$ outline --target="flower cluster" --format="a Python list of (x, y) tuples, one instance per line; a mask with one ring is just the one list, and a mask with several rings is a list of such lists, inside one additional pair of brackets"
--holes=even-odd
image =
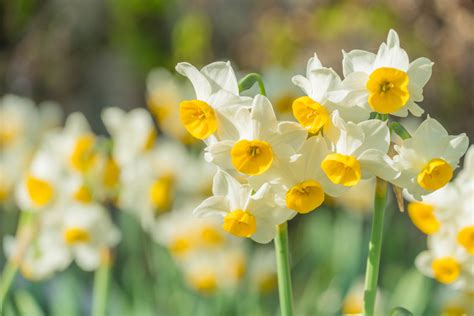
[(408, 206), (408, 213), (415, 226), (421, 231), (427, 235), (428, 250), (420, 253), (416, 260), (416, 265), (421, 272), (443, 284), (450, 284), (455, 288), (470, 292), (474, 292), (474, 218), (472, 212), (472, 208), (474, 204), (474, 146), (471, 146), (466, 156), (463, 169), (452, 182), (435, 192), (423, 197), (422, 201), (411, 201)]
[[(103, 140), (94, 134), (82, 114), (74, 113), (68, 117), (64, 128), (53, 129), (45, 133), (29, 164), (24, 170), (16, 184), (15, 193), (17, 205), (32, 224), (28, 226), (31, 241), (25, 240), (26, 236), (21, 227), (16, 237), (5, 238), (5, 249), (11, 260), (17, 261), (24, 276), (34, 280), (45, 278), (57, 271), (63, 271), (74, 260), (83, 270), (96, 270), (102, 262), (109, 260), (109, 249), (120, 241), (120, 233), (112, 222), (104, 204), (108, 200), (113, 198), (118, 179), (118, 169), (115, 162), (102, 147)], [(31, 117), (21, 116), (25, 123), (30, 121)]]
[[(275, 227), (291, 219), (297, 214), (306, 214), (318, 208), (324, 201), (326, 196), (338, 197), (366, 179), (377, 177), (403, 189), (417, 200), (441, 188), (451, 180), (455, 168), (469, 145), (466, 135), (450, 136), (437, 121), (429, 117), (421, 124), (411, 139), (400, 123), (394, 122), (389, 125), (388, 116), (405, 117), (410, 113), (420, 117), (424, 111), (417, 103), (423, 100), (423, 88), (431, 75), (432, 62), (425, 58), (420, 58), (410, 63), (407, 54), (400, 46), (398, 35), (391, 29), (386, 43), (382, 43), (376, 54), (359, 50), (343, 53), (343, 79), (332, 69), (323, 66), (316, 54), (307, 62), (306, 76), (298, 75), (291, 79), (306, 94), (293, 101), (291, 108), (296, 121), (278, 121), (270, 100), (261, 94), (251, 97), (241, 95), (242, 90), (248, 89), (251, 76), (244, 78), (239, 84), (229, 62), (215, 62), (199, 70), (188, 63), (179, 63), (175, 70), (188, 78), (194, 87), (196, 98), (180, 102), (179, 116), (186, 130), (193, 136), (206, 144), (205, 159), (218, 167), (213, 183), (212, 196), (201, 203), (193, 212), (200, 217), (221, 216), (223, 228), (232, 235), (251, 238), (261, 244), (273, 240), (276, 232)], [(392, 148), (392, 131), (404, 139)]]

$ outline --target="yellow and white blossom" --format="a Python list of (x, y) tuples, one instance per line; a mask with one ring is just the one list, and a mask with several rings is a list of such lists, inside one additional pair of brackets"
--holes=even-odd
[(240, 109), (233, 118), (233, 124), (227, 124), (234, 126), (239, 133), (219, 142), (213, 143), (206, 148), (206, 160), (212, 162), (218, 166), (226, 170), (235, 170), (246, 175), (261, 175), (279, 162), (288, 160), (291, 155), (295, 154), (302, 145), (307, 136), (307, 132), (297, 123), (288, 121), (278, 122), (270, 102), (267, 98), (261, 95), (257, 95), (254, 99), (250, 112), (245, 108)]
[(223, 226), (224, 230), (233, 235), (239, 237), (248, 237), (259, 243), (268, 243), (273, 239), (276, 233), (276, 225), (283, 223), (291, 218), (297, 213), (274, 204), (272, 191), (269, 189), (269, 185), (265, 184), (254, 193), (253, 190), (249, 184), (241, 184), (234, 178), (224, 171), (219, 170), (214, 177), (213, 188), (213, 196), (205, 200), (194, 210), (194, 214), (200, 217), (215, 216), (221, 216), (223, 219)]
[(152, 149), (155, 145), (157, 133), (153, 120), (149, 112), (141, 108), (137, 108), (125, 113), (122, 109), (115, 107), (105, 109), (102, 113), (102, 119), (113, 141), (112, 157), (121, 167), (132, 161), (145, 152)]
[(151, 71), (148, 75), (146, 83), (147, 89), (147, 102), (148, 108), (158, 122), (161, 131), (167, 135), (185, 144), (193, 143), (196, 139), (188, 133), (180, 121), (179, 112), (179, 105), (182, 99), (190, 99), (192, 95), (192, 88), (189, 82), (180, 82), (177, 77), (164, 68), (158, 68)]
[(28, 170), (23, 176), (16, 189), (16, 196), (17, 202), (21, 210), (26, 211), (39, 211), (51, 207), (58, 198), (58, 192), (60, 181), (60, 170), (58, 167), (58, 161), (51, 151), (44, 149), (36, 153)]
[(314, 136), (305, 141), (301, 149), (287, 162), (281, 162), (278, 166), (267, 173), (260, 176), (252, 177), (249, 180), (253, 187), (258, 187), (267, 182), (271, 185), (272, 190), (276, 193), (275, 202), (282, 206), (295, 211), (301, 214), (309, 213), (319, 207), (324, 201), (326, 194), (333, 196), (338, 196), (349, 188), (337, 185), (328, 180), (321, 167), (321, 163), (330, 152), (325, 141), (322, 136)]
[(176, 65), (177, 72), (188, 78), (191, 82), (194, 88), (196, 95), (196, 100), (190, 100), (182, 101), (180, 105), (180, 118), (187, 131), (196, 138), (205, 140), (211, 137), (210, 142), (214, 139), (225, 139), (236, 133), (235, 129), (229, 130), (232, 126), (226, 123), (236, 112), (240, 108), (248, 108), (251, 103), (251, 98), (239, 96), (238, 83), (232, 68), (230, 62), (215, 62), (210, 64), (199, 70), (190, 64), (182, 62)]
[(434, 278), (439, 282), (444, 284), (448, 284), (457, 289), (462, 289), (470, 292), (474, 291), (474, 255), (464, 252), (464, 249), (457, 244), (451, 230), (447, 229), (441, 232), (428, 237), (428, 250), (419, 254), (415, 263), (418, 269), (427, 276)]
[(295, 100), (292, 105), (293, 114), (300, 124), (304, 127), (311, 133), (317, 133), (323, 130), (327, 125), (331, 123), (331, 113), (338, 109), (340, 116), (347, 121), (360, 122), (369, 118), (370, 110), (357, 104), (350, 106), (341, 102), (337, 103), (332, 102), (329, 98), (331, 91), (338, 89), (341, 84), (341, 80), (338, 74), (331, 68), (323, 67), (315, 52), (314, 57), (309, 59), (306, 72), (306, 77), (299, 75), (293, 77), (292, 81), (304, 91), (306, 95)]
[(407, 53), (400, 46), (398, 34), (393, 30), (389, 30), (387, 42), (382, 44), (376, 54), (361, 50), (354, 50), (348, 53), (344, 52), (343, 65), (344, 79), (340, 89), (332, 94), (331, 99), (335, 102), (343, 101), (352, 104), (359, 104), (365, 106), (373, 111), (384, 114), (391, 114), (397, 116), (407, 116), (409, 111), (416, 116), (421, 116), (424, 111), (417, 103), (423, 101), (423, 88), (431, 76), (433, 62), (423, 56), (410, 63)]
[(458, 167), (459, 160), (466, 151), (468, 144), (468, 139), (466, 135), (462, 134), (455, 136), (450, 136), (441, 124), (434, 119), (428, 117), (418, 128), (411, 138), (404, 140), (402, 145), (395, 145), (394, 148), (397, 154), (393, 157), (394, 165), (402, 174), (393, 183), (403, 188), (416, 199), (420, 200), (422, 196), (441, 188), (447, 184), (452, 178), (454, 170)]
[(390, 142), (390, 133), (386, 123), (379, 120), (370, 120), (359, 123), (345, 122), (339, 115), (338, 111), (335, 111), (332, 116), (332, 123), (334, 127), (325, 135), (329, 141), (330, 145), (330, 153), (321, 161), (321, 167), (329, 180), (335, 184), (347, 187), (355, 186), (362, 179), (367, 179), (376, 176), (385, 180), (390, 181), (397, 177), (398, 173), (393, 167), (393, 163), (387, 154)]

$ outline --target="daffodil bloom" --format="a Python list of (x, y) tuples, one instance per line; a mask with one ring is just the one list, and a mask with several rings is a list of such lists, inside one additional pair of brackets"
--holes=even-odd
[(330, 152), (324, 139), (320, 136), (315, 136), (306, 140), (299, 152), (295, 155), (287, 162), (283, 162), (269, 172), (263, 175), (249, 178), (249, 181), (253, 187), (259, 187), (265, 183), (269, 183), (272, 189), (276, 194), (275, 199), (276, 203), (282, 206), (302, 214), (308, 213), (318, 208), (324, 201), (326, 194), (333, 196), (338, 196), (349, 188), (337, 185), (331, 182), (326, 176), (321, 167), (321, 163)]
[(390, 142), (390, 133), (386, 123), (379, 120), (370, 120), (359, 123), (345, 122), (339, 115), (338, 111), (335, 111), (332, 116), (332, 123), (334, 127), (325, 134), (330, 143), (330, 153), (325, 156), (320, 165), (328, 179), (333, 183), (341, 186), (350, 187), (355, 186), (362, 179), (367, 179), (376, 176), (385, 180), (390, 181), (397, 177), (399, 173), (392, 167), (393, 163), (387, 154)]
[(239, 96), (238, 83), (232, 68), (230, 62), (215, 62), (204, 67), (200, 71), (190, 64), (182, 62), (176, 65), (176, 71), (189, 79), (193, 85), (196, 95), (196, 99), (181, 101), (179, 113), (181, 121), (188, 132), (196, 138), (206, 140), (211, 136), (216, 139), (228, 138), (229, 130), (229, 125), (225, 123), (230, 119), (239, 108), (249, 108), (252, 98)]
[(58, 188), (60, 173), (58, 166), (58, 161), (52, 152), (47, 150), (40, 150), (34, 157), (30, 167), (17, 187), (16, 194), (18, 204), (21, 210), (28, 211), (39, 211), (50, 207), (58, 197)]
[(212, 162), (218, 166), (226, 170), (235, 170), (246, 175), (259, 175), (264, 173), (280, 161), (285, 161), (300, 148), (307, 136), (307, 132), (298, 124), (294, 122), (277, 122), (270, 100), (261, 95), (257, 95), (254, 99), (250, 113), (247, 109), (243, 108), (238, 111), (233, 119), (234, 125), (238, 133), (233, 135), (227, 139), (209, 145), (206, 149), (206, 160)]
[(405, 140), (401, 145), (395, 145), (394, 148), (397, 154), (393, 157), (394, 165), (401, 173), (400, 177), (393, 181), (393, 183), (405, 189), (417, 200), (421, 200), (421, 196), (426, 195), (444, 186), (451, 180), (454, 170), (458, 165), (459, 160), (466, 151), (468, 144), (468, 139), (466, 135), (462, 134), (455, 136), (450, 136), (441, 124), (432, 118), (428, 117), (418, 128), (410, 139)]
[(338, 110), (342, 118), (348, 121), (359, 122), (368, 119), (370, 112), (366, 107), (362, 107), (357, 105), (349, 106), (341, 102), (337, 103), (331, 102), (329, 99), (330, 92), (338, 89), (341, 84), (341, 80), (337, 73), (331, 68), (323, 67), (316, 54), (310, 58), (307, 65), (306, 77), (300, 75), (294, 76), (292, 80), (294, 84), (300, 87), (307, 95), (296, 99), (292, 105), (293, 114), (297, 121), (311, 133), (317, 133), (332, 122), (330, 116), (333, 111)]
[(114, 107), (105, 109), (102, 113), (102, 119), (108, 131), (112, 138), (113, 144), (113, 159), (121, 166), (122, 166), (132, 161), (145, 152), (152, 149), (155, 145), (157, 134), (151, 115), (144, 109), (139, 108), (134, 109), (127, 113), (119, 108)]
[(194, 214), (200, 217), (212, 216), (213, 215), (223, 217), (223, 229), (233, 235), (239, 237), (248, 237), (259, 243), (268, 243), (273, 239), (276, 233), (276, 226), (292, 218), (296, 213), (293, 211), (275, 205), (272, 192), (269, 189), (269, 185), (264, 185), (253, 194), (253, 190), (249, 184), (241, 184), (234, 178), (224, 171), (219, 170), (214, 177), (213, 188), (213, 196), (205, 200), (194, 210)]
[(423, 88), (431, 76), (433, 62), (423, 56), (410, 63), (407, 53), (400, 46), (398, 34), (394, 30), (390, 30), (387, 39), (387, 43), (382, 43), (376, 54), (360, 50), (354, 50), (348, 53), (344, 52), (343, 65), (344, 80), (340, 88), (331, 95), (330, 99), (337, 103), (342, 101), (352, 104), (359, 104), (365, 106), (373, 111), (384, 114), (391, 114), (397, 116), (407, 116), (409, 111), (416, 116), (421, 116), (424, 110), (415, 103), (423, 101)]
[(114, 226), (104, 208), (98, 204), (89, 204), (87, 205), (74, 203), (69, 205), (62, 210), (61, 219), (56, 227), (59, 237), (63, 243), (62, 249), (58, 249), (58, 251), (68, 251), (71, 257), (83, 270), (88, 271), (94, 270), (98, 268), (102, 261), (104, 252), (105, 251), (117, 245), (121, 237), (120, 231)]
[(456, 243), (456, 239), (451, 230), (447, 229), (441, 232), (428, 237), (428, 250), (419, 254), (415, 263), (418, 269), (427, 276), (434, 278), (441, 283), (450, 285), (454, 288), (461, 289), (471, 292), (474, 290), (474, 256), (466, 252), (461, 246)]
[(179, 105), (182, 99), (190, 99), (193, 93), (192, 88), (189, 82), (181, 82), (176, 75), (172, 74), (165, 68), (158, 68), (153, 70), (148, 74), (146, 83), (147, 89), (147, 102), (148, 108), (158, 122), (161, 131), (165, 134), (185, 144), (193, 143), (196, 139), (188, 133), (180, 121), (179, 112)]

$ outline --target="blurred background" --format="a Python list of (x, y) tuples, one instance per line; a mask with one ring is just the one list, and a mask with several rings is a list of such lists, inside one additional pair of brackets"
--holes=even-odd
[[(268, 94), (281, 113), (290, 108), (294, 92), (290, 76), (304, 73), (307, 59), (316, 51), (324, 65), (332, 67), (341, 74), (342, 49), (349, 51), (356, 48), (375, 52), (390, 28), (396, 29), (411, 60), (424, 56), (434, 61), (433, 76), (425, 88), (422, 107), (445, 126), (450, 134), (467, 133), (471, 140), (474, 136), (474, 107), (472, 94), (474, 86), (474, 4), (471, 0), (327, 1), (254, 1), (196, 0), (192, 1), (146, 0), (1, 0), (0, 8), (0, 96), (9, 93), (27, 97), (37, 101), (52, 100), (60, 104), (66, 114), (76, 111), (84, 113), (96, 133), (106, 134), (100, 116), (101, 109), (112, 106), (128, 109), (147, 106), (146, 82), (149, 72), (156, 67), (164, 67), (174, 72), (176, 62), (187, 61), (199, 67), (216, 60), (230, 60), (239, 73), (260, 72), (270, 81)], [(360, 283), (363, 279), (370, 221), (371, 185), (366, 188), (367, 197), (354, 195), (347, 200), (353, 211), (340, 204), (331, 204), (307, 216), (299, 217), (290, 223), (290, 232), (294, 286), (298, 315), (335, 315), (357, 309), (360, 304)], [(139, 229), (139, 224), (123, 220), (124, 241), (119, 246), (110, 300), (110, 315), (276, 315), (278, 298), (274, 289), (259, 295), (249, 295), (249, 285), (241, 287), (237, 296), (213, 295), (184, 290), (184, 285), (170, 287), (168, 282), (179, 282), (179, 272), (163, 249), (149, 250), (158, 247)], [(380, 278), (381, 300), (387, 307), (405, 306), (418, 315), (455, 315), (450, 306), (462, 299), (417, 272), (413, 264), (415, 256), (426, 247), (425, 236), (414, 227), (406, 214), (401, 214), (392, 202), (387, 211), (386, 228)], [(25, 290), (47, 315), (82, 315), (88, 311), (92, 276), (73, 267), (51, 280), (36, 284), (20, 280), (19, 288)]]

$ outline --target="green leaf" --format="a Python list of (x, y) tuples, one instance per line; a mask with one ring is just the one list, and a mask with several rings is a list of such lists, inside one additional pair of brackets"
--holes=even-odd
[(389, 126), (390, 130), (394, 132), (398, 135), (404, 140), (411, 138), (411, 136), (410, 134), (403, 125), (398, 122), (391, 122)]

